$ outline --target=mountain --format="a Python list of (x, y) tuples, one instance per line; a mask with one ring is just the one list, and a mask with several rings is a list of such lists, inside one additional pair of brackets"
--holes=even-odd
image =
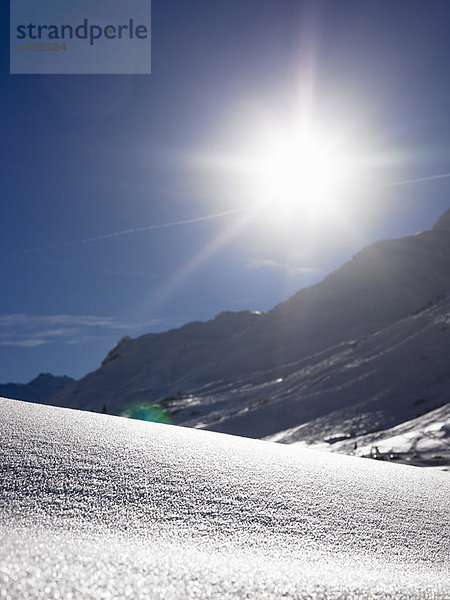
[(204, 598), (251, 598), (256, 600), (377, 598), (387, 600), (443, 599), (449, 597), (448, 567), (449, 539), (444, 533), (449, 514), (450, 479), (444, 474), (203, 431), (0, 399), (0, 526), (3, 534), (0, 549), (1, 590), (4, 598), (50, 599), (63, 598), (122, 599), (127, 598), (189, 600)]
[(417, 416), (418, 411), (431, 411), (449, 400), (450, 376), (446, 357), (450, 348), (448, 336), (450, 277), (450, 213), (449, 209), (431, 230), (394, 240), (383, 240), (363, 249), (351, 260), (316, 285), (303, 289), (265, 314), (246, 311), (220, 313), (213, 321), (192, 323), (164, 333), (144, 335), (134, 340), (126, 337), (108, 354), (101, 368), (67, 387), (51, 399), (51, 404), (100, 411), (103, 407), (117, 415), (136, 403), (160, 404), (175, 423), (253, 437), (264, 437), (298, 427), (294, 438), (316, 443), (343, 431), (353, 436), (391, 427)]
[(203, 381), (214, 380), (214, 371), (210, 373), (202, 368), (211, 356), (225, 355), (225, 348), (231, 345), (262, 316), (258, 312), (244, 311), (236, 313), (224, 311), (208, 322), (193, 322), (176, 329), (160, 334), (147, 334), (134, 340), (126, 336), (108, 353), (100, 369), (75, 382), (52, 399), (52, 404), (70, 407), (101, 411), (103, 403), (107, 404), (108, 412), (118, 413), (130, 402), (155, 400), (169, 393), (174, 394), (188, 389), (186, 381), (192, 373), (199, 371), (203, 372)]
[[(300, 445), (306, 447), (352, 455), (391, 461), (417, 466), (430, 466), (443, 470), (450, 471), (450, 403), (389, 429), (380, 430), (361, 435), (352, 436), (347, 432), (336, 433), (322, 442), (309, 444), (302, 437), (301, 428), (296, 428), (267, 437), (267, 440)], [(299, 441), (294, 441), (297, 433)]]
[(45, 402), (50, 398), (65, 388), (76, 380), (66, 376), (54, 376), (49, 373), (41, 373), (36, 378), (25, 384), (14, 383), (0, 384), (0, 396), (7, 397), (32, 402)]
[[(230, 399), (223, 407), (213, 405), (210, 392), (200, 396), (197, 409), (201, 414), (197, 417), (206, 428), (245, 436), (250, 431), (253, 437), (263, 437), (281, 432), (275, 439), (289, 443), (302, 439), (309, 443), (315, 443), (345, 435), (352, 437), (376, 430), (385, 429), (434, 409), (449, 401), (450, 373), (448, 358), (450, 345), (450, 298), (445, 297), (436, 301), (429, 307), (369, 335), (348, 340), (289, 365), (284, 369), (276, 369), (262, 375), (258, 381), (253, 375), (234, 383), (232, 389), (221, 393)], [(186, 424), (199, 426), (191, 420)]]
[[(421, 466), (433, 466), (450, 472), (450, 403), (442, 407), (387, 430), (361, 436), (350, 442), (353, 442), (354, 454), (358, 456), (373, 456), (375, 452), (379, 458)], [(342, 441), (331, 448), (335, 451), (350, 454), (349, 441)]]

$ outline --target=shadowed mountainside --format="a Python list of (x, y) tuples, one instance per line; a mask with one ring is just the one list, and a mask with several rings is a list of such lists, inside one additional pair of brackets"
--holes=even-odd
[(67, 376), (54, 376), (49, 373), (41, 373), (34, 379), (26, 384), (14, 383), (0, 384), (0, 396), (8, 397), (31, 402), (45, 402), (50, 398), (62, 390), (75, 381), (74, 379)]
[[(276, 418), (269, 420), (269, 426), (261, 427), (261, 419), (251, 422), (249, 415), (238, 417), (233, 425), (228, 416), (203, 419), (207, 406), (200, 409), (201, 419), (189, 420), (186, 408), (192, 413), (192, 400), (182, 402), (189, 394), (212, 397), (210, 409), (219, 398), (215, 411), (227, 406), (239, 396), (243, 408), (248, 408), (243, 380), (254, 400), (256, 386), (263, 382), (293, 375), (318, 362), (322, 364), (321, 378), (331, 377), (330, 361), (317, 360), (321, 353), (332, 357), (339, 345), (360, 343), (365, 338), (440, 304), (450, 290), (450, 209), (441, 217), (432, 230), (394, 240), (383, 240), (363, 249), (348, 262), (316, 285), (303, 289), (265, 314), (223, 312), (211, 321), (190, 323), (181, 328), (158, 334), (148, 334), (135, 339), (125, 338), (108, 354), (101, 368), (69, 386), (52, 398), (52, 404), (100, 411), (105, 402), (112, 413), (118, 413), (131, 402), (157, 402), (166, 397), (180, 396), (183, 400), (172, 410), (175, 422), (247, 435), (261, 436), (296, 425), (342, 408), (354, 402), (354, 395), (342, 393), (329, 397), (321, 386), (308, 408), (303, 400), (305, 393), (285, 388), (283, 407), (279, 405)], [(385, 371), (390, 366), (393, 382), (404, 381), (404, 396), (415, 383), (415, 375), (405, 362), (403, 351), (392, 354), (393, 363), (378, 364)], [(437, 353), (445, 352), (447, 338), (442, 331), (437, 335)], [(365, 402), (365, 386), (358, 386), (359, 402)], [(377, 380), (368, 389), (373, 396)], [(396, 377), (396, 360), (401, 375)], [(443, 301), (445, 315), (449, 303)], [(406, 338), (402, 349), (410, 347)], [(438, 365), (436, 373), (441, 373), (443, 367)], [(267, 397), (267, 388), (259, 400)], [(397, 422), (390, 422), (384, 426), (393, 426)], [(427, 336), (428, 345), (435, 345)], [(407, 412), (405, 418), (416, 416)], [(414, 327), (412, 320), (406, 327)], [(431, 382), (425, 378), (425, 387)], [(290, 410), (283, 416), (286, 406)]]

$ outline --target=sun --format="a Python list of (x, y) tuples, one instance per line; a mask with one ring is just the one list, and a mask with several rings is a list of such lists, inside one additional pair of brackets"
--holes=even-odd
[(310, 218), (318, 218), (329, 215), (339, 210), (341, 200), (349, 190), (352, 179), (351, 163), (347, 149), (333, 138), (308, 132), (307, 135), (299, 133), (273, 137), (267, 140), (254, 163), (253, 171), (249, 176), (253, 181), (252, 187), (256, 198), (262, 209), (281, 216), (288, 217), (298, 215)]
[(257, 222), (279, 230), (291, 228), (301, 222), (305, 225), (316, 225), (326, 221), (347, 220), (347, 214), (364, 179), (365, 152), (356, 141), (352, 127), (342, 118), (336, 120), (341, 127), (334, 127), (332, 122), (312, 118), (306, 111), (289, 111), (285, 116), (273, 113), (265, 113), (254, 118), (239, 118), (228, 131), (221, 131), (216, 142), (203, 152), (195, 155), (195, 167), (200, 173), (206, 189), (210, 190), (227, 205), (240, 205)]

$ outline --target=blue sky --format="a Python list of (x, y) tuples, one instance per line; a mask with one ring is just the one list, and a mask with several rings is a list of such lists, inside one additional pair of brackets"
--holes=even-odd
[[(111, 347), (123, 336), (162, 331), (192, 320), (207, 320), (222, 310), (267, 310), (305, 285), (317, 282), (367, 244), (380, 238), (401, 236), (431, 227), (449, 205), (450, 178), (395, 185), (391, 184), (450, 172), (449, 1), (341, 1), (318, 2), (247, 0), (152, 1), (152, 76), (65, 76), (9, 75), (9, 7), (2, 1), (0, 19), (2, 46), (0, 95), (1, 119), (1, 204), (0, 271), (3, 288), (0, 300), (0, 381), (26, 381), (43, 371), (79, 377), (96, 368)], [(258, 187), (250, 195), (238, 172), (222, 167), (221, 156), (237, 156), (252, 138), (256, 151), (264, 138), (257, 131), (267, 122), (286, 129), (291, 115), (308, 95), (317, 122), (329, 124), (352, 141), (362, 175), (334, 217), (310, 222), (298, 211), (283, 221), (252, 211)]]

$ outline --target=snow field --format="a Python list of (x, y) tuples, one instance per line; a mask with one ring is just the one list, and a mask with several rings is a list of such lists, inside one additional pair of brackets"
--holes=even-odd
[(450, 481), (447, 474), (312, 451), (214, 433), (1, 399), (0, 408), (2, 443), (0, 513), (2, 540), (0, 552), (0, 599), (117, 598), (263, 598), (267, 599), (290, 598), (446, 598), (450, 593), (448, 582), (449, 541), (444, 527), (448, 526)]

